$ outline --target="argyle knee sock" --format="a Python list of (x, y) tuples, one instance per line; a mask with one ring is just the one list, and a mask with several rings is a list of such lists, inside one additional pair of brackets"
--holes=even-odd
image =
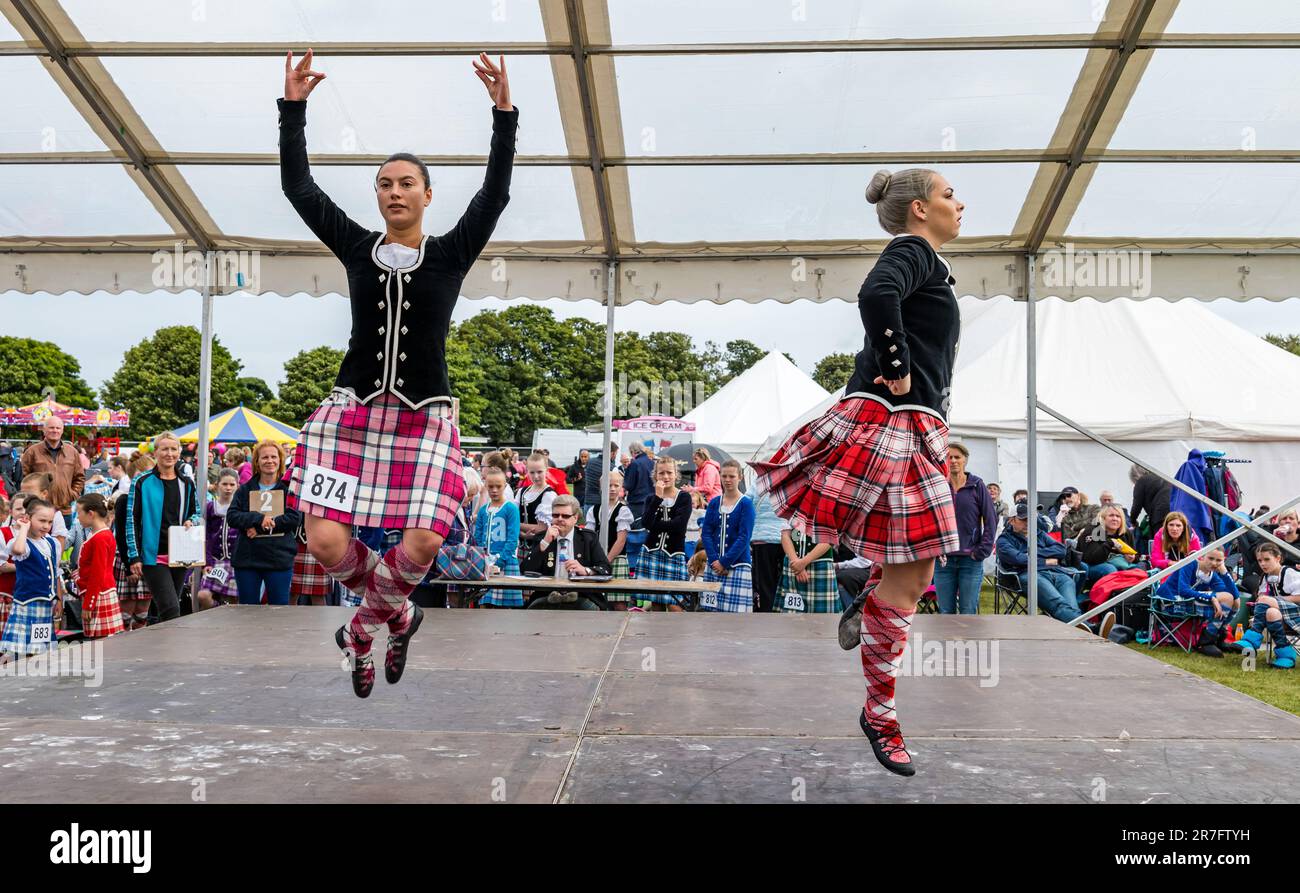
[(388, 626), (390, 634), (399, 635), (404, 632), (413, 612), (408, 606), (408, 596), (425, 576), (431, 564), (419, 564), (411, 558), (400, 544), (387, 552), (367, 579), (363, 602), (351, 621), (350, 631), (358, 643), (365, 641), (365, 649), (383, 627)]
[(894, 698), (896, 680), (902, 660), (911, 621), (915, 612), (901, 610), (885, 603), (874, 593), (864, 603), (861, 638), (861, 656), (867, 684), (865, 715), (872, 728), (886, 736), (889, 744), (902, 748), (903, 744), (897, 721)]
[(350, 541), (343, 557), (338, 564), (330, 566), (321, 563), (324, 570), (350, 592), (363, 599), (367, 581), (380, 561), (378, 555), (358, 539), (354, 537)]
[(1258, 632), (1262, 633), (1267, 625), (1267, 621), (1266, 617), (1269, 606), (1261, 602), (1256, 602), (1251, 621), (1250, 628)]
[(1267, 629), (1274, 643), (1274, 647), (1278, 649), (1286, 647), (1289, 643), (1289, 636), (1285, 624), (1282, 620), (1267, 621)]

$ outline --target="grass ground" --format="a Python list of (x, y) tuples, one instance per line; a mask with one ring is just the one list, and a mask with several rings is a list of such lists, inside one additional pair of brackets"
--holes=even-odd
[[(1300, 716), (1300, 676), (1297, 670), (1275, 670), (1269, 667), (1262, 653), (1252, 665), (1244, 662), (1241, 654), (1228, 654), (1219, 660), (1196, 653), (1188, 654), (1173, 646), (1163, 646), (1153, 649), (1144, 644), (1130, 643), (1126, 647), (1150, 658), (1219, 683), (1281, 709)], [(993, 613), (993, 590), (990, 585), (981, 589), (980, 613)]]

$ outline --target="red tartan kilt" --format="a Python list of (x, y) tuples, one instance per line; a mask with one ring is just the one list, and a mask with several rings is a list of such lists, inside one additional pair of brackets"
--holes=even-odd
[(83, 601), (82, 621), (84, 635), (89, 638), (97, 638), (112, 635), (125, 630), (116, 587), (100, 593), (87, 594)]
[(299, 596), (323, 597), (330, 595), (333, 590), (333, 579), (324, 569), (320, 562), (311, 555), (305, 544), (300, 542), (298, 551), (295, 557), (291, 587), (291, 595), (295, 603)]
[(877, 562), (896, 564), (931, 558), (960, 550), (951, 490), (947, 477), (948, 430), (945, 422), (933, 414), (912, 410), (893, 411), (877, 399), (852, 395), (841, 400), (820, 417), (799, 428), (767, 462), (750, 462), (758, 474), (757, 491), (770, 497), (774, 511), (815, 542), (842, 542), (857, 554)]

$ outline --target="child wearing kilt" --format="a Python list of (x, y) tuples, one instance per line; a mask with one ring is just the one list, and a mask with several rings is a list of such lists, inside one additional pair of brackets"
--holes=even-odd
[[(1261, 580), (1251, 615), (1250, 627), (1232, 650), (1252, 649), (1258, 651), (1262, 644), (1264, 630), (1268, 631), (1274, 646), (1272, 666), (1279, 669), (1295, 669), (1296, 651), (1293, 641), (1300, 626), (1300, 570), (1282, 563), (1284, 559), (1281, 548), (1269, 541), (1256, 546), (1255, 553), (1261, 573)], [(1212, 553), (1222, 559), (1222, 550)]]
[(114, 561), (114, 573), (116, 581), (118, 598), (122, 611), (124, 625), (127, 630), (147, 626), (151, 594), (142, 574), (133, 574), (130, 569), (126, 530), (129, 518), (127, 510), (129, 495), (124, 493), (117, 496), (114, 505), (114, 536), (117, 548)]
[[(474, 523), (473, 541), (487, 553), (490, 562), (508, 576), (520, 576), (520, 566), (517, 556), (519, 544), (520, 518), (518, 505), (505, 499), (506, 475), (500, 468), (488, 467), (482, 473), (483, 482), (488, 494), (488, 503), (480, 507)], [(484, 591), (479, 600), (479, 608), (522, 608), (525, 603), (523, 591), (516, 589), (490, 589)]]
[(520, 515), (520, 541), (517, 553), (518, 560), (523, 561), (527, 553), (529, 541), (544, 535), (552, 520), (552, 506), (557, 493), (547, 482), (548, 461), (546, 455), (536, 450), (527, 459), (526, 466), (529, 483), (517, 493), (517, 503)]
[[(624, 552), (628, 535), (634, 519), (631, 511), (623, 500), (623, 475), (620, 471), (610, 470), (609, 498), (611, 523), (602, 540), (612, 567), (612, 576), (616, 579), (629, 579), (629, 565)], [(612, 610), (626, 610), (634, 601), (633, 594), (624, 592), (606, 592), (605, 597)], [(587, 509), (585, 527), (601, 537), (600, 512), (602, 506), (598, 503)]]
[[(655, 493), (647, 499), (642, 519), (642, 526), (647, 532), (645, 547), (639, 556), (636, 572), (638, 578), (662, 581), (688, 581), (688, 576), (684, 551), (686, 530), (692, 506), (691, 493), (678, 489), (679, 475), (676, 460), (665, 455), (655, 459), (654, 470)], [(681, 596), (671, 593), (649, 593), (652, 610), (682, 611)]]
[[(492, 140), (483, 184), (453, 228), (434, 238), (422, 233), (423, 216), (433, 197), (427, 165), (411, 154), (390, 155), (372, 183), (385, 231), (370, 231), (347, 216), (311, 177), (305, 133), (307, 98), (324, 75), (311, 69), (311, 50), (296, 66), (286, 57), (284, 97), (279, 102), (281, 189), (302, 220), (346, 268), (352, 321), (351, 338), (331, 393), (303, 424), (291, 487), (306, 517), (308, 544), (329, 575), (363, 600), (352, 620), (336, 632), (334, 640), (350, 661), (354, 694), (367, 698), (375, 683), (371, 644), (381, 630), (389, 633), (384, 679), (395, 684), (404, 672), (408, 646), (424, 614), (408, 597), (432, 566), (466, 492), (446, 360), (446, 336), (464, 278), (488, 241), (508, 200), (519, 113), (510, 102), (506, 71), (482, 54), (473, 66), (493, 100)], [(403, 530), (403, 541), (381, 558), (352, 535), (356, 526)]]
[(768, 495), (776, 512), (813, 543), (842, 542), (860, 555), (884, 565), (879, 583), (867, 587), (841, 617), (840, 643), (845, 649), (859, 648), (868, 693), (858, 721), (877, 758), (888, 770), (907, 777), (916, 773), (898, 722), (893, 695), (900, 659), (919, 600), (933, 578), (935, 557), (960, 550), (951, 489), (947, 480), (948, 405), (960, 331), (960, 312), (950, 266), (937, 250), (959, 234), (962, 205), (945, 177), (932, 170), (910, 169), (896, 173), (877, 171), (866, 191), (883, 229), (894, 235), (867, 276), (857, 298), (865, 339), (843, 398), (820, 417), (802, 426), (766, 462), (752, 462), (757, 474), (757, 492)]
[(709, 501), (700, 529), (701, 540), (708, 559), (703, 581), (721, 583), (718, 593), (705, 592), (700, 595), (700, 610), (743, 613), (753, 612), (752, 562), (750, 546), (755, 516), (753, 502), (738, 489), (741, 474), (740, 463), (735, 460), (728, 460), (721, 466), (722, 493)]
[(25, 501), (25, 518), (13, 524), (14, 536), (8, 545), (8, 553), (15, 566), (15, 580), (12, 606), (0, 639), (0, 651), (10, 654), (25, 655), (52, 650), (57, 646), (54, 628), (55, 611), (61, 592), (61, 581), (58, 568), (60, 550), (58, 541), (51, 535), (55, 511), (52, 505), (43, 499), (32, 497)]
[(113, 557), (117, 547), (108, 524), (108, 504), (103, 494), (88, 494), (79, 498), (76, 504), (78, 520), (82, 527), (90, 532), (79, 553), (77, 583), (83, 595), (82, 608), (83, 635), (87, 638), (102, 638), (125, 630), (113, 572)]
[(785, 553), (781, 584), (774, 607), (774, 611), (790, 613), (838, 613), (841, 609), (833, 555), (833, 545), (828, 543), (812, 544), (800, 531), (787, 529), (782, 534), (782, 546)]

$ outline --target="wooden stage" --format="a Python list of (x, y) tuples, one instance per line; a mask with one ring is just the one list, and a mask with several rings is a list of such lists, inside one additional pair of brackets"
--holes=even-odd
[(902, 780), (878, 766), (856, 724), (864, 689), (858, 655), (836, 647), (835, 616), (672, 614), (560, 611), (429, 610), (413, 645), (405, 678), (395, 687), (382, 680), (383, 641), (376, 641), (378, 680), (369, 700), (356, 699), (331, 636), (351, 611), (343, 608), (227, 606), (110, 639), (102, 647), (101, 679), (0, 675), (0, 802), (189, 802), (200, 787), (207, 802), (851, 802), (1261, 802), (1300, 798), (1300, 718), (1045, 617), (919, 616), (899, 684), (900, 717), (918, 766), (917, 777)]

